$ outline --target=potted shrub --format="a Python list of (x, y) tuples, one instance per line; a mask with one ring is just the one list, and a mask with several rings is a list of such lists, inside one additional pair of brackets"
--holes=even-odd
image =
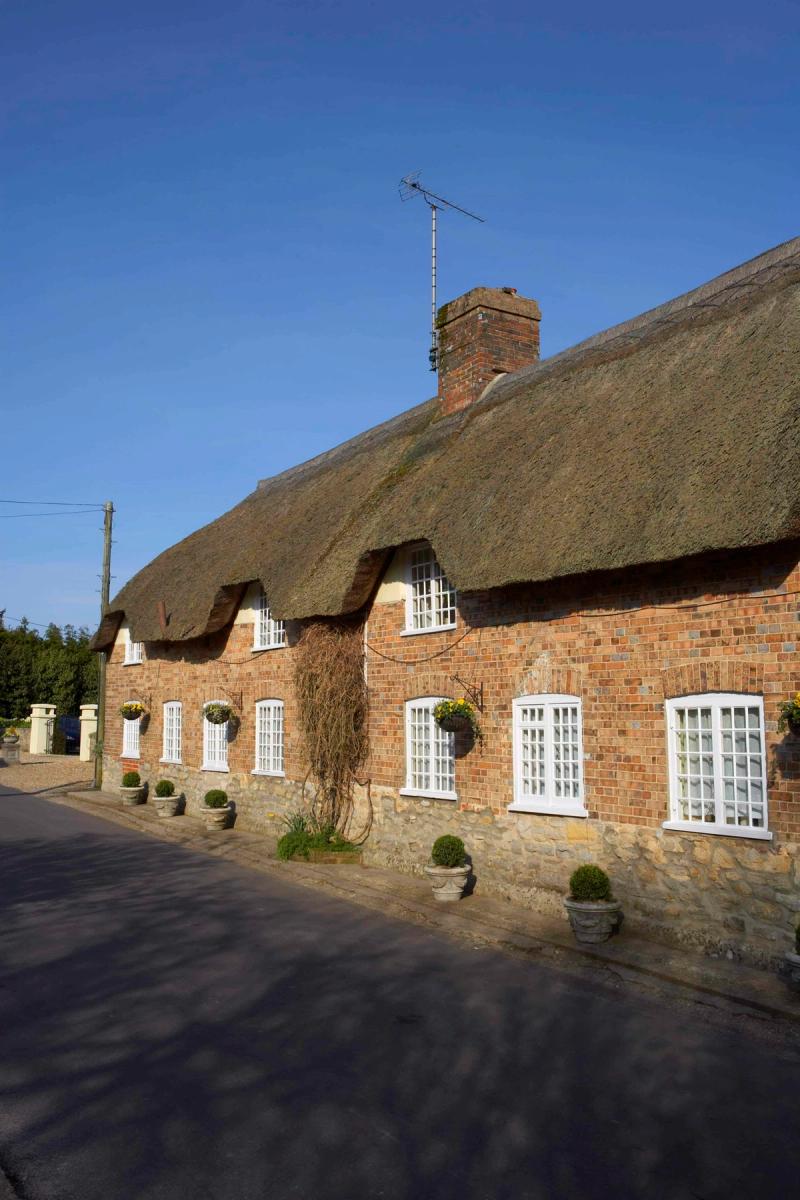
[(219, 702), (211, 702), (205, 705), (203, 712), (205, 719), (212, 724), (225, 724), (232, 720), (233, 716), (233, 709), (230, 704)]
[(787, 729), (794, 734), (800, 734), (800, 691), (798, 691), (788, 700), (782, 702), (779, 706), (778, 730), (784, 733)]
[(228, 801), (227, 793), (221, 789), (212, 789), (205, 794), (204, 801), (204, 817), (207, 830), (220, 830), (226, 828), (232, 809)]
[(451, 835), (443, 835), (434, 842), (431, 855), (431, 863), (424, 868), (432, 883), (434, 897), (437, 901), (446, 902), (458, 901), (464, 892), (470, 869), (467, 865), (464, 844), (461, 838)]
[(439, 726), (447, 732), (455, 733), (468, 731), (477, 736), (480, 732), (474, 708), (465, 698), (461, 697), (456, 700), (442, 700), (435, 705), (433, 711), (434, 719)]
[(618, 929), (622, 920), (621, 904), (612, 898), (610, 879), (606, 872), (594, 864), (584, 864), (576, 869), (570, 877), (570, 896), (564, 900), (571, 927), (577, 941), (583, 944), (595, 944), (607, 941)]
[(17, 729), (12, 725), (6, 727), (2, 735), (2, 743), (9, 745), (17, 745), (19, 742), (19, 735)]
[(130, 701), (122, 704), (119, 711), (125, 720), (137, 720), (144, 716), (145, 712), (145, 705), (138, 701)]
[(136, 805), (143, 802), (145, 789), (141, 782), (140, 774), (136, 771), (128, 771), (123, 774), (121, 785), (121, 793), (123, 805)]
[(800, 993), (800, 922), (795, 929), (795, 947), (793, 952), (789, 951), (785, 953), (784, 974), (790, 988), (794, 991)]
[(163, 817), (172, 817), (177, 815), (181, 798), (175, 791), (175, 785), (171, 780), (163, 779), (157, 782), (155, 789), (155, 805), (158, 816)]

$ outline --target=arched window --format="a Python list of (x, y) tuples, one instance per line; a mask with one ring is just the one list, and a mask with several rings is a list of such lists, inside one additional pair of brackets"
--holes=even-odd
[[(134, 720), (123, 719), (123, 739), (122, 758), (138, 759), (140, 756), (140, 725), (141, 717)], [(125, 703), (133, 703), (136, 702), (132, 700)]]
[(513, 703), (514, 800), (510, 810), (578, 816), (587, 816), (584, 804), (582, 734), (582, 708), (580, 698), (568, 695), (541, 694), (518, 697)]
[(455, 735), (445, 731), (438, 726), (433, 716), (434, 708), (443, 697), (422, 697), (406, 702), (406, 787), (400, 790), (404, 794), (455, 800), (457, 796), (455, 788)]
[(163, 704), (163, 749), (162, 758), (163, 762), (180, 764), (182, 760), (182, 704), (177, 701), (170, 701)]
[[(228, 763), (228, 723), (216, 724), (209, 721), (204, 714), (203, 721), (203, 770), (227, 772), (229, 770)], [(213, 703), (227, 703), (224, 701), (210, 700), (205, 702), (204, 706)]]
[(275, 699), (257, 701), (256, 708), (255, 735), (255, 764), (254, 773), (275, 776), (284, 776), (284, 706), (283, 701)]
[(768, 839), (767, 788), (763, 701), (761, 696), (732, 693), (709, 693), (672, 698), (666, 702), (670, 785), (670, 819), (664, 823), (666, 828)]

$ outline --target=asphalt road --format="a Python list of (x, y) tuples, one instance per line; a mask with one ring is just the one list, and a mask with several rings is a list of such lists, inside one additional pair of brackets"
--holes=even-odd
[(783, 1198), (797, 1193), (800, 1164), (800, 1056), (793, 1050), (654, 999), (592, 987), (552, 967), (477, 949), (237, 866), (207, 858), (31, 796), (0, 794), (0, 1163), (24, 1200), (362, 1200), (486, 1200)]

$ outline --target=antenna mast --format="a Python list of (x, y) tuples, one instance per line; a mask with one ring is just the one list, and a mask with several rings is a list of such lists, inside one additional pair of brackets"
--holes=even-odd
[(433, 193), (423, 186), (419, 179), (420, 171), (404, 176), (400, 182), (399, 189), (401, 200), (405, 202), (420, 194), (431, 209), (431, 289), (432, 293), (431, 310), (431, 344), (429, 354), (430, 371), (437, 372), (439, 363), (439, 339), (436, 325), (437, 311), (437, 210), (442, 209), (451, 209), (483, 224), (485, 219)]

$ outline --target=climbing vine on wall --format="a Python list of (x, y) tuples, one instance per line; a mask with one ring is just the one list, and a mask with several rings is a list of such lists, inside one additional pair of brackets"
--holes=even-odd
[(355, 810), (355, 790), (367, 759), (368, 749), (367, 720), (368, 702), (364, 666), (363, 629), (357, 624), (319, 620), (307, 625), (298, 644), (295, 659), (295, 689), (299, 722), (314, 790), (312, 808), (316, 823), (354, 841), (362, 840), (368, 833), (372, 815), (368, 813), (363, 828), (354, 832), (351, 828)]

